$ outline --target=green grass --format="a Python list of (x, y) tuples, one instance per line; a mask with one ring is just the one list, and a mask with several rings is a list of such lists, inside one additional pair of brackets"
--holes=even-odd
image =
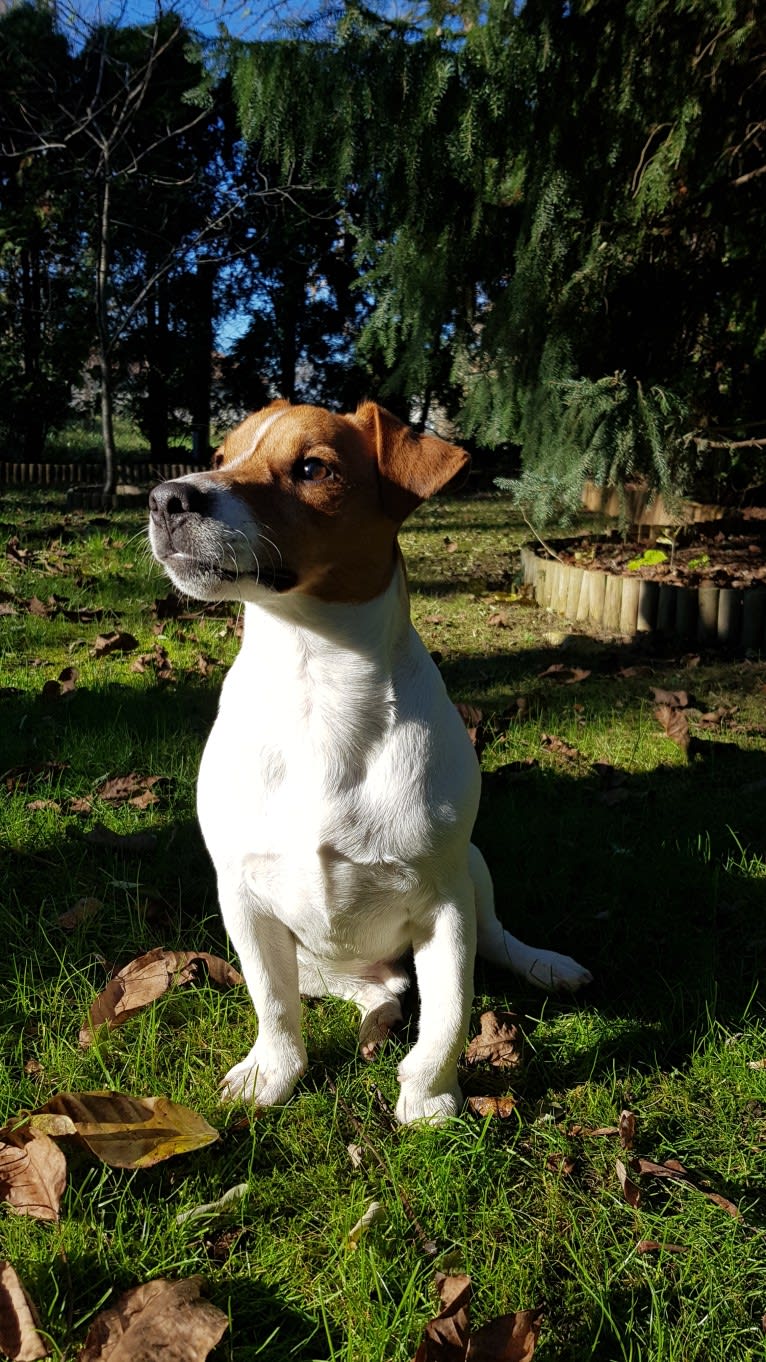
[[(766, 950), (766, 743), (754, 726), (765, 721), (766, 665), (759, 660), (691, 659), (570, 633), (561, 621), (514, 597), (521, 530), (500, 497), (438, 503), (422, 508), (403, 535), (416, 620), (454, 695), (494, 716), (523, 697), (526, 718), (492, 727), (477, 838), (494, 870), (501, 916), (521, 937), (571, 952), (590, 966), (597, 980), (582, 1001), (548, 1000), (502, 975), (478, 969), (476, 1008), (513, 1006), (528, 1017), (529, 1057), (510, 1085), (519, 1104), (507, 1122), (462, 1117), (441, 1129), (393, 1129), (387, 1117), (402, 1041), (367, 1067), (357, 1057), (355, 1009), (331, 1000), (304, 1005), (311, 1070), (286, 1108), (243, 1121), (244, 1110), (217, 1105), (217, 1081), (252, 1044), (253, 1018), (244, 993), (203, 988), (173, 993), (86, 1052), (79, 1049), (77, 1030), (109, 967), (156, 945), (228, 952), (217, 910), (214, 880), (195, 821), (193, 780), (224, 670), (235, 654), (234, 610), (158, 625), (150, 607), (168, 588), (146, 554), (140, 515), (63, 513), (61, 502), (10, 492), (0, 528), (32, 552), (26, 565), (2, 564), (0, 589), (18, 613), (0, 618), (2, 770), (36, 764), (26, 788), (0, 785), (4, 843), (0, 1017), (5, 1065), (0, 1080), (3, 1119), (60, 1091), (107, 1087), (183, 1101), (221, 1129), (217, 1144), (140, 1173), (107, 1168), (83, 1157), (73, 1160), (58, 1225), (3, 1215), (0, 1254), (14, 1264), (39, 1308), (56, 1357), (75, 1358), (91, 1319), (120, 1291), (152, 1277), (203, 1274), (232, 1325), (215, 1358), (355, 1362), (409, 1362), (434, 1308), (433, 1259), (424, 1252), (412, 1219), (436, 1245), (436, 1263), (473, 1274), (475, 1324), (510, 1310), (546, 1303), (539, 1362), (679, 1362), (766, 1358), (762, 1318), (766, 1309), (766, 1071), (749, 1066), (766, 1056), (766, 1020), (759, 988)], [(672, 1156), (741, 1208), (738, 1222), (689, 1186), (651, 1180), (638, 1211), (624, 1201), (614, 1172), (618, 1141), (571, 1131), (614, 1124), (623, 1106), (638, 1115), (637, 1153), (659, 1160)], [(650, 685), (689, 689), (705, 710), (735, 706), (734, 726), (716, 734), (699, 730), (705, 754), (688, 764), (654, 721)], [(160, 803), (144, 811), (98, 804), (86, 815), (68, 812), (69, 800), (91, 796), (100, 779), (133, 771), (167, 777)], [(174, 665), (172, 681), (130, 670), (136, 654), (91, 657), (95, 636), (113, 627), (135, 634), (142, 654), (161, 641)], [(157, 849), (138, 858), (88, 844), (82, 834), (97, 821), (117, 831), (153, 830)], [(249, 1191), (226, 1218), (177, 1224), (176, 1215), (246, 1181)], [(100, 622), (30, 616), (24, 602), (56, 593), (65, 609), (103, 607)], [(350, 1253), (345, 1236), (372, 1198), (384, 1203), (385, 1216)], [(84, 894), (102, 901), (98, 915), (67, 934), (57, 918)], [(80, 671), (72, 697), (46, 704), (42, 684), (72, 664)], [(590, 669), (590, 677), (570, 686), (540, 676), (554, 661)], [(595, 762), (621, 769), (623, 799), (607, 803)], [(645, 1239), (684, 1247), (681, 1254), (636, 1252)], [(541, 744), (546, 733), (577, 749), (570, 759)], [(345, 1146), (363, 1142), (362, 1168), (353, 1167)], [(196, 667), (200, 653), (222, 664), (203, 677)], [(564, 1175), (552, 1155), (573, 1157), (574, 1172)]]

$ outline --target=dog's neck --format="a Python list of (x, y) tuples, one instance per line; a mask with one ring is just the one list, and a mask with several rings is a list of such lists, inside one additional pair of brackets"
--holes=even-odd
[[(295, 738), (325, 751), (327, 761), (345, 771), (365, 763), (395, 719), (399, 681), (413, 635), (403, 564), (397, 559), (392, 578), (386, 590), (374, 599), (357, 604), (327, 602), (295, 592), (260, 603), (246, 603), (240, 667), (259, 679), (258, 690), (271, 691), (270, 702), (276, 706), (275, 723), (283, 732), (274, 734), (277, 740)], [(270, 679), (291, 677), (289, 688), (282, 683), (277, 692)]]

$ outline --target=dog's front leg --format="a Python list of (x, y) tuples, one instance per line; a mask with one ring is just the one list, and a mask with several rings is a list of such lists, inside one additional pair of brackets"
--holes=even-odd
[(471, 885), (469, 880), (454, 901), (440, 904), (434, 911), (429, 930), (418, 933), (414, 940), (414, 956), (420, 1003), (419, 1039), (399, 1067), (400, 1094), (396, 1109), (397, 1119), (403, 1123), (425, 1120), (437, 1123), (457, 1114), (463, 1101), (457, 1078), (457, 1062), (466, 1039), (473, 994), (473, 977), (476, 943), (476, 926)]
[(221, 1085), (223, 1099), (239, 1098), (263, 1106), (279, 1104), (287, 1100), (297, 1081), (307, 1068), (307, 1056), (301, 1033), (301, 1011), (295, 938), (287, 927), (275, 918), (254, 911), (252, 901), (242, 888), (228, 897), (221, 886), (221, 903), (226, 926), (237, 953), (258, 1020), (258, 1036), (255, 1044), (247, 1056), (227, 1073)]

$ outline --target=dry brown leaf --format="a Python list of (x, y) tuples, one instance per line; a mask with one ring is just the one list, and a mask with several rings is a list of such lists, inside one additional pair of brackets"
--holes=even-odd
[(67, 931), (72, 931), (83, 922), (96, 915), (103, 909), (103, 902), (94, 897), (86, 896), (77, 900), (70, 909), (59, 916), (58, 925)]
[(705, 1197), (714, 1204), (718, 1206), (733, 1218), (738, 1220), (742, 1219), (741, 1213), (735, 1204), (729, 1199), (720, 1194), (710, 1191), (705, 1191), (701, 1189)]
[(668, 1179), (684, 1181), (688, 1180), (689, 1176), (685, 1168), (676, 1160), (667, 1160), (661, 1163), (639, 1156), (631, 1159), (630, 1164), (632, 1170), (640, 1174), (646, 1174)]
[(106, 779), (97, 787), (95, 792), (100, 799), (114, 807), (118, 807), (126, 803), (136, 804), (136, 797), (150, 796), (149, 802), (157, 802), (157, 797), (153, 792), (154, 787), (166, 778), (158, 775), (150, 776), (144, 776), (134, 771), (124, 776), (118, 776)]
[(227, 1316), (220, 1310), (200, 1297), (204, 1283), (200, 1276), (178, 1281), (159, 1278), (149, 1283), (132, 1288), (121, 1296), (114, 1305), (101, 1312), (92, 1323), (77, 1362), (151, 1362), (156, 1362), (160, 1356), (164, 1362), (202, 1362), (220, 1340), (228, 1327)]
[(553, 664), (544, 671), (538, 674), (538, 679), (546, 679), (565, 684), (574, 684), (586, 679), (591, 675), (591, 671), (576, 667), (571, 667), (561, 663)]
[(578, 1136), (590, 1138), (591, 1137), (601, 1137), (619, 1135), (620, 1131), (618, 1126), (606, 1126), (594, 1128), (581, 1127), (578, 1123), (569, 1127), (568, 1134), (571, 1137)]
[(38, 1331), (40, 1322), (36, 1309), (10, 1262), (4, 1261), (0, 1263), (0, 1352), (14, 1362), (34, 1362), (50, 1355), (50, 1350)]
[(679, 1254), (688, 1252), (688, 1248), (681, 1245), (651, 1240), (641, 1240), (636, 1246), (636, 1253), (641, 1254), (653, 1252), (662, 1252), (675, 1254)]
[(484, 1118), (490, 1116), (505, 1119), (511, 1116), (517, 1105), (517, 1099), (509, 1094), (499, 1096), (485, 1095), (472, 1095), (466, 1098), (466, 1105), (473, 1113)]
[(33, 812), (48, 810), (57, 812), (61, 812), (61, 806), (59, 802), (51, 799), (39, 799), (28, 802), (26, 805), (27, 810)]
[(87, 1019), (80, 1031), (80, 1045), (86, 1049), (92, 1042), (94, 1032), (102, 1025), (119, 1026), (160, 997), (173, 986), (193, 983), (201, 977), (207, 977), (219, 987), (229, 987), (244, 982), (241, 974), (225, 960), (207, 952), (177, 951), (156, 948), (126, 964), (113, 978), (91, 1006)]
[(486, 1061), (499, 1068), (516, 1068), (522, 1063), (524, 1039), (523, 1034), (518, 1024), (519, 1019), (516, 1014), (509, 1012), (488, 1011), (480, 1016), (480, 1034), (472, 1039), (467, 1047), (465, 1057), (468, 1065)]
[(471, 1290), (470, 1277), (464, 1274), (443, 1274), (437, 1272), (435, 1278), (441, 1304), (440, 1314), (426, 1325), (423, 1339), (413, 1362), (465, 1362), (470, 1335), (470, 1304)]
[(677, 745), (688, 758), (691, 738), (687, 716), (682, 710), (664, 704), (659, 706), (654, 710), (654, 714), (664, 731), (666, 736)]
[(636, 1118), (634, 1113), (628, 1110), (623, 1110), (620, 1114), (618, 1130), (619, 1138), (621, 1147), (625, 1150), (631, 1149), (635, 1139), (636, 1131)]
[(641, 1201), (641, 1190), (631, 1179), (624, 1164), (621, 1160), (617, 1160), (615, 1164), (616, 1172), (626, 1201), (632, 1208), (636, 1209), (639, 1205)]
[(68, 1117), (75, 1125), (77, 1137), (103, 1162), (115, 1167), (147, 1168), (165, 1159), (204, 1147), (219, 1138), (219, 1132), (195, 1112), (162, 1096), (142, 1098), (110, 1091), (59, 1093), (39, 1108), (34, 1114), (49, 1113)]
[(530, 1362), (535, 1350), (544, 1314), (543, 1306), (532, 1310), (514, 1312), (500, 1317), (487, 1323), (471, 1335), (467, 1355), (467, 1362)]
[(98, 635), (93, 646), (92, 655), (97, 658), (103, 657), (115, 652), (129, 652), (138, 647), (138, 640), (129, 633), (122, 631), (115, 631), (106, 635)]
[(656, 687), (650, 687), (655, 704), (660, 705), (666, 705), (672, 708), (686, 708), (689, 704), (689, 695), (685, 690), (671, 691)]
[(98, 822), (92, 829), (83, 834), (83, 840), (91, 845), (104, 847), (130, 854), (140, 854), (151, 851), (155, 848), (157, 840), (155, 834), (148, 832), (137, 832), (125, 834), (118, 834)]
[(755, 1070), (766, 1069), (766, 1058), (756, 1060), (748, 1061), (748, 1068)]
[(541, 734), (540, 739), (541, 746), (547, 751), (559, 755), (566, 760), (579, 760), (581, 755), (578, 749), (555, 735), (545, 734)]
[(5, 1201), (15, 1213), (46, 1221), (58, 1221), (60, 1201), (66, 1182), (66, 1160), (61, 1150), (48, 1135), (36, 1131), (25, 1125), (15, 1129), (6, 1128), (0, 1132), (0, 1198)]
[(549, 1155), (546, 1160), (546, 1166), (549, 1171), (560, 1174), (563, 1176), (570, 1176), (576, 1171), (577, 1165), (577, 1160), (560, 1152), (556, 1152)]

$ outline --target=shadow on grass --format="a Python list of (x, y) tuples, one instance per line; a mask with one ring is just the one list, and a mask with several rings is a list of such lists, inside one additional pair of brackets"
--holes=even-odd
[[(763, 782), (766, 777), (766, 753), (707, 741), (704, 759), (640, 773), (622, 772), (617, 792), (605, 790), (593, 770), (543, 767), (524, 773), (486, 773), (476, 836), (495, 877), (499, 917), (521, 939), (573, 955), (589, 967), (596, 978), (585, 1003), (625, 1022), (592, 1049), (562, 1058), (556, 1080), (580, 1081), (629, 1062), (679, 1063), (690, 1052), (696, 1031), (708, 1017), (734, 1027), (754, 998), (766, 959), (766, 910), (762, 858), (766, 847)], [(131, 886), (155, 904), (154, 914), (98, 922), (92, 940), (125, 958), (154, 944), (221, 948), (225, 937), (217, 919), (214, 875), (196, 825), (189, 768), (195, 769), (217, 705), (217, 688), (181, 677), (174, 686), (140, 689), (105, 683), (97, 690), (78, 689), (70, 703), (46, 708), (41, 701), (14, 694), (3, 700), (4, 767), (41, 766), (16, 798), (22, 819), (39, 821), (9, 862), (1, 923), (5, 941), (49, 958), (53, 969), (70, 940), (56, 925), (57, 916), (80, 894), (100, 894), (103, 886)], [(168, 802), (157, 812), (133, 813), (125, 830), (151, 827), (157, 844), (139, 857), (89, 844), (82, 835), (96, 820), (114, 825), (115, 814), (95, 800), (92, 815), (66, 816), (67, 800), (86, 794), (104, 777), (131, 770), (170, 776)], [(563, 657), (559, 649), (493, 659), (462, 658), (444, 668), (448, 684), (460, 690), (459, 679), (470, 674), (480, 694), (483, 676), (501, 669), (511, 695), (518, 675), (528, 676)], [(573, 687), (545, 687), (546, 725), (555, 729), (557, 706), (571, 714)], [(504, 977), (479, 975), (512, 996), (519, 1006), (539, 1007), (541, 996)], [(602, 649), (597, 665), (606, 676), (637, 657), (635, 648)], [(578, 688), (595, 721), (612, 713), (615, 696)], [(60, 803), (63, 814), (26, 813), (26, 803), (48, 797)], [(86, 926), (77, 936), (79, 951), (91, 935)], [(549, 1009), (581, 1006), (552, 1000)]]

